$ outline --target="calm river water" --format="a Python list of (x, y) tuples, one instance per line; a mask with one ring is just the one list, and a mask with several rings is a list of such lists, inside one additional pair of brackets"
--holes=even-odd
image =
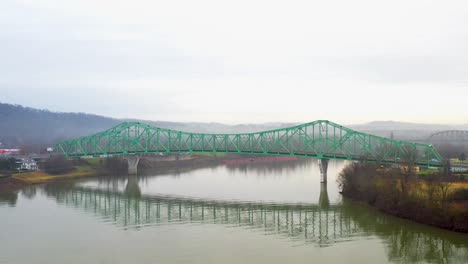
[(329, 165), (329, 183), (321, 186), (317, 161), (311, 159), (274, 163), (257, 163), (176, 169), (170, 172), (154, 172), (144, 176), (132, 177), (105, 177), (37, 186), (25, 189), (15, 194), (1, 194), (0, 199), (0, 263), (237, 263), (468, 263), (468, 235), (454, 233), (417, 224), (385, 215), (354, 202), (342, 198), (338, 191), (336, 176), (346, 163), (331, 161)]

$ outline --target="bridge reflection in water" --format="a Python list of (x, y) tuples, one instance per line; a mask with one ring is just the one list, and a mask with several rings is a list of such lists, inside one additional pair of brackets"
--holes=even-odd
[(266, 235), (282, 236), (301, 244), (309, 244), (325, 247), (342, 242), (366, 239), (380, 239), (385, 245), (389, 262), (414, 263), (418, 262), (439, 263), (464, 263), (468, 256), (468, 245), (466, 241), (466, 235), (454, 233), (413, 223), (385, 215), (368, 208), (346, 200), (339, 204), (329, 204), (326, 184), (322, 185), (321, 192), (318, 204), (286, 204), (207, 200), (190, 198), (150, 195), (141, 194), (136, 176), (128, 179), (125, 191), (121, 192), (110, 189), (101, 189), (63, 184), (48, 184), (44, 189), (47, 195), (54, 198), (59, 204), (81, 209), (88, 213), (99, 216), (105, 221), (127, 229), (137, 229), (150, 228), (157, 225), (180, 224), (217, 224), (246, 229)]
[(119, 226), (126, 228), (144, 228), (160, 224), (185, 223), (200, 224), (219, 224), (256, 229), (270, 235), (277, 234), (323, 246), (349, 240), (353, 236), (362, 232), (351, 218), (343, 214), (341, 205), (330, 205), (326, 188), (326, 184), (323, 184), (319, 203), (315, 205), (307, 204), (285, 204), (232, 201), (220, 201), (214, 200), (152, 195), (141, 195), (136, 179), (130, 178), (124, 192), (91, 188), (87, 187), (55, 188), (51, 184), (46, 189), (47, 194), (54, 197), (58, 203), (77, 208), (81, 208)]

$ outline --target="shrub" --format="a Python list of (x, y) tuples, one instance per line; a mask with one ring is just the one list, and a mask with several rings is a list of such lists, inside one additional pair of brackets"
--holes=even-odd
[(0, 158), (0, 172), (1, 170), (10, 171), (15, 170), (17, 166), (16, 163), (16, 159), (14, 158)]
[(459, 189), (455, 191), (451, 194), (451, 200), (468, 201), (468, 189)]
[(358, 163), (352, 163), (345, 167), (338, 177), (338, 181), (339, 185), (342, 190), (343, 194), (352, 197), (360, 199), (364, 199), (371, 203), (375, 202), (376, 192), (374, 178), (376, 171), (378, 167), (375, 165), (364, 164)]
[(46, 173), (54, 175), (67, 173), (73, 170), (74, 169), (73, 165), (73, 161), (69, 160), (67, 160), (64, 156), (60, 155), (56, 155), (58, 156), (53, 156), (42, 164), (42, 168)]

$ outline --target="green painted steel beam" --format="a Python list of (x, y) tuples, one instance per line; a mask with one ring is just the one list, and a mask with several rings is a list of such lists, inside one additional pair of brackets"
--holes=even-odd
[(59, 142), (55, 149), (70, 158), (77, 158), (87, 156), (128, 155), (135, 154), (195, 152), (276, 155), (289, 155), (304, 157), (362, 161), (392, 164), (412, 164), (427, 167), (443, 167), (443, 160), (441, 156), (433, 146), (425, 144), (395, 140), (356, 131), (326, 120), (319, 120), (310, 123), (284, 128), (252, 133), (224, 134), (191, 133), (161, 128), (138, 122), (125, 122), (105, 131), (89, 136)]

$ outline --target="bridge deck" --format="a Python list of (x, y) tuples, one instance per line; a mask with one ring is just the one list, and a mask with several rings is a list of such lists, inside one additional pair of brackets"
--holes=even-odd
[(431, 145), (394, 140), (364, 133), (355, 131), (331, 122), (321, 120), (314, 122), (292, 127), (254, 133), (232, 134), (213, 134), (191, 133), (160, 128), (136, 122), (126, 122), (106, 131), (89, 136), (81, 138), (64, 141), (57, 144), (56, 149), (69, 157), (126, 155), (137, 154), (164, 153), (199, 152), (248, 154), (267, 155), (288, 155), (319, 158), (353, 160), (384, 163), (402, 163), (433, 167), (442, 167), (442, 157)]

